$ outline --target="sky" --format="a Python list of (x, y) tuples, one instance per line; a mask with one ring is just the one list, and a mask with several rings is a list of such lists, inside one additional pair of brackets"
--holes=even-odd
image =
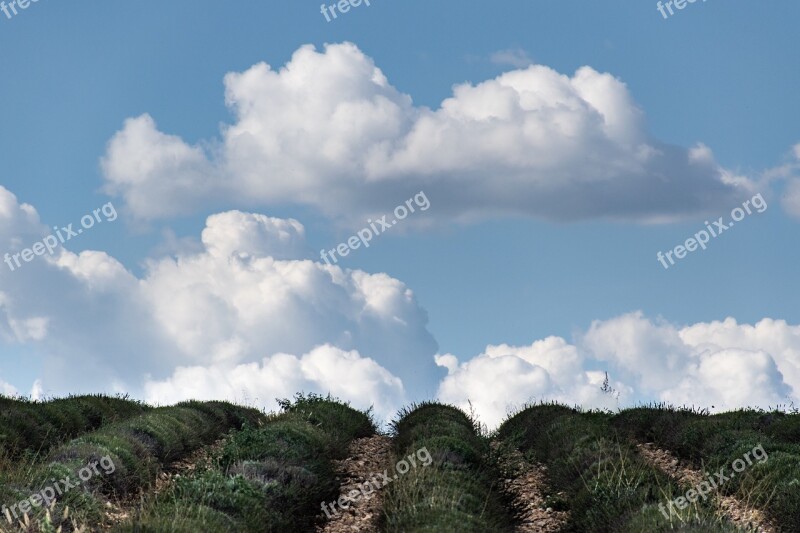
[(328, 2), (140, 2), (136, 4), (40, 1), (0, 12), (0, 346), (0, 392), (41, 398), (84, 392), (126, 393), (160, 405), (192, 398), (228, 399), (273, 408), (275, 399), (300, 391), (330, 393), (388, 419), (402, 404), (432, 398), (475, 409), (490, 426), (526, 402), (548, 400), (611, 409), (655, 401), (725, 409), (787, 405), (800, 400), (800, 281), (797, 276), (800, 211), (800, 77), (796, 4), (714, 0), (660, 8), (657, 2), (517, 1), (499, 3), (372, 0), (340, 11)]

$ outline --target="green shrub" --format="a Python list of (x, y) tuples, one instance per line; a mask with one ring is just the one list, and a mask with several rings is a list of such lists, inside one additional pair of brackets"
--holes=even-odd
[(264, 422), (264, 414), (258, 409), (240, 406), (226, 402), (218, 401), (213, 401), (203, 402), (192, 400), (176, 404), (175, 407), (188, 407), (205, 414), (231, 427), (242, 427), (245, 425), (258, 425)]
[(147, 507), (144, 511), (138, 514), (131, 520), (115, 528), (119, 533), (160, 533), (164, 532), (179, 533), (215, 532), (237, 532), (242, 531), (233, 518), (222, 512), (201, 504), (188, 505), (184, 500), (170, 500), (164, 499), (151, 507)]
[[(160, 469), (166, 464), (218, 439), (232, 429), (238, 429), (239, 425), (230, 425), (233, 421), (251, 419), (253, 410), (242, 408), (242, 416), (232, 416), (237, 407), (222, 408), (218, 405), (205, 409), (194, 403), (194, 407), (165, 407), (151, 410), (146, 414), (127, 420), (105, 425), (99, 430), (85, 435), (53, 449), (43, 464), (34, 464), (14, 472), (7, 472), (0, 484), (10, 483), (14, 486), (25, 484), (27, 490), (21, 490), (25, 498), (67, 476), (76, 482), (78, 470), (107, 456), (114, 462), (113, 472), (100, 471), (80, 486), (57, 498), (56, 517), (68, 506), (72, 517), (88, 523), (95, 523), (102, 518), (103, 505), (107, 498), (125, 498), (152, 486)], [(40, 511), (35, 518), (41, 522), (42, 518)], [(108, 419), (99, 413), (101, 421)], [(99, 405), (91, 400), (90, 405)]]
[(797, 490), (800, 467), (800, 441), (796, 440), (800, 419), (800, 415), (752, 410), (739, 410), (710, 416), (706, 414), (662, 406), (653, 406), (624, 411), (614, 417), (614, 425), (621, 433), (640, 440), (646, 439), (693, 463), (696, 468), (717, 473), (721, 467), (728, 473), (732, 472), (732, 463), (760, 445), (770, 457), (766, 462), (750, 465), (723, 484), (719, 489), (722, 494), (733, 495), (764, 509), (769, 516), (785, 528), (800, 523), (800, 494)]
[[(226, 531), (256, 531), (261, 532), (312, 531), (321, 515), (321, 503), (339, 498), (339, 488), (332, 460), (345, 455), (349, 444), (354, 438), (371, 436), (376, 431), (370, 414), (357, 411), (333, 398), (299, 394), (294, 401), (281, 400), (282, 413), (262, 420), (244, 418), (245, 426), (231, 435), (210, 469), (179, 480), (170, 491), (146, 502), (144, 511), (125, 527), (126, 531), (155, 531), (160, 527), (171, 531), (210, 530), (225, 517)], [(203, 523), (207, 516), (210, 522)]]
[(36, 402), (0, 397), (0, 456), (5, 455), (9, 463), (20, 459), (26, 454), (31, 455), (33, 460), (54, 446), (78, 435), (95, 430), (107, 424), (137, 416), (148, 412), (151, 408), (140, 402), (130, 400), (126, 397), (111, 397), (100, 395), (84, 395), (52, 400), (43, 402)]
[(783, 442), (796, 444), (800, 443), (800, 415), (796, 414), (789, 415), (784, 413), (771, 413), (767, 415), (763, 415), (759, 418), (758, 427), (773, 440), (777, 442)]
[[(670, 519), (665, 518), (658, 507), (683, 493), (683, 489), (658, 470), (652, 467), (639, 456), (630, 441), (618, 438), (611, 422), (611, 415), (604, 412), (584, 412), (558, 405), (546, 404), (529, 407), (510, 418), (498, 429), (498, 438), (510, 445), (517, 447), (532, 461), (547, 465), (548, 481), (553, 491), (566, 493), (569, 513), (568, 531), (624, 532), (657, 531), (737, 531), (735, 527), (716, 518), (712, 506), (702, 503), (684, 510)], [(648, 413), (626, 412), (628, 417), (642, 420), (647, 419), (654, 425), (642, 431), (668, 431), (663, 419), (647, 417)]]
[(397, 419), (392, 422), (396, 457), (405, 457), (425, 447), (434, 461), (429, 467), (417, 467), (396, 478), (386, 490), (384, 526), (386, 531), (394, 532), (407, 531), (419, 532), (450, 531), (482, 532), (489, 531), (512, 531), (513, 520), (508, 510), (508, 503), (500, 493), (497, 486), (499, 473), (490, 459), (489, 442), (479, 434), (475, 423), (463, 412), (452, 406), (433, 403), (424, 403), (401, 411)]
[(178, 479), (170, 496), (176, 501), (196, 503), (229, 516), (237, 523), (241, 524), (244, 530), (256, 530), (261, 525), (266, 524), (273, 520), (277, 514), (267, 506), (268, 500), (267, 494), (270, 490), (267, 486), (249, 481), (241, 476), (228, 476), (219, 471), (210, 470), (191, 477)]
[(298, 464), (312, 460), (316, 457), (324, 457), (331, 453), (329, 436), (322, 430), (296, 417), (288, 417), (275, 421), (260, 429), (248, 428), (234, 435), (226, 445), (223, 454), (223, 466), (229, 466), (238, 460), (257, 460), (273, 457), (278, 457), (287, 462)]
[[(293, 401), (287, 399), (277, 400), (284, 413), (296, 415), (302, 418), (312, 425), (319, 428), (326, 433), (335, 448), (346, 451), (347, 446), (352, 439), (373, 436), (377, 429), (371, 413), (371, 409), (366, 412), (361, 412), (354, 409), (347, 404), (337, 400), (329, 395), (325, 397), (311, 393), (307, 395), (298, 392)], [(345, 452), (341, 451), (337, 454), (340, 456)]]

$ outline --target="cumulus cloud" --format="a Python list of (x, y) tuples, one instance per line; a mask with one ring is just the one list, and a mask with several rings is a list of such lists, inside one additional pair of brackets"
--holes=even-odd
[[(753, 325), (739, 324), (732, 318), (728, 318), (723, 321), (716, 321), (708, 323), (701, 323), (686, 327), (680, 330), (681, 339), (696, 351), (703, 350), (711, 353), (724, 350), (739, 351), (744, 350), (753, 353), (764, 352), (773, 360), (783, 376), (786, 383), (792, 387), (795, 397), (800, 396), (800, 326), (793, 326), (782, 320), (764, 319)], [(740, 394), (747, 394), (744, 389)], [(754, 381), (752, 387), (759, 383)]]
[(304, 256), (305, 234), (303, 224), (293, 219), (286, 220), (268, 217), (264, 215), (244, 213), (240, 211), (231, 211), (210, 216), (202, 233), (202, 241), (210, 255), (221, 257), (228, 257), (235, 253), (240, 253), (258, 257), (271, 257), (275, 259), (295, 259)]
[(299, 48), (284, 67), (276, 70), (264, 62), (225, 77), (225, 100), (236, 119), (223, 128), (219, 139), (196, 145), (160, 131), (150, 114), (128, 119), (110, 141), (102, 162), (106, 192), (123, 197), (132, 215), (144, 219), (162, 218), (233, 203), (250, 207), (289, 204), (308, 206), (345, 223), (362, 224), (365, 217), (384, 213), (415, 192), (424, 190), (438, 207), (425, 215), (431, 220), (465, 220), (497, 216), (529, 216), (557, 220), (600, 218), (641, 221), (665, 221), (726, 208), (751, 191), (750, 183), (718, 166), (710, 150), (701, 145), (688, 149), (660, 142), (648, 135), (643, 114), (621, 80), (586, 66), (569, 76), (542, 65), (530, 65), (482, 82), (458, 84), (436, 110), (414, 105), (411, 96), (397, 90), (378, 67), (352, 43), (326, 45), (322, 52), (309, 45)]
[(411, 386), (435, 388), (436, 377), (429, 372), (435, 368), (432, 357), (436, 349), (435, 341), (426, 329), (427, 317), (417, 304), (412, 292), (401, 282), (386, 275), (343, 270), (307, 260), (277, 260), (270, 253), (286, 254), (289, 249), (298, 247), (303, 230), (297, 221), (279, 221), (258, 215), (234, 212), (209, 217), (202, 239), (207, 252), (175, 258), (166, 258), (150, 262), (147, 275), (140, 283), (140, 293), (154, 317), (177, 350), (171, 359), (185, 363), (234, 363), (257, 360), (278, 352), (302, 354), (321, 344), (330, 343), (345, 350), (355, 349), (364, 355), (374, 357)]
[[(800, 399), (800, 326), (790, 326), (786, 322), (765, 319), (754, 325), (739, 325), (732, 317), (720, 322), (700, 323), (680, 328), (662, 320), (650, 320), (638, 312), (603, 321), (596, 321), (571, 344), (562, 338), (552, 337), (534, 342), (529, 346), (488, 346), (485, 352), (461, 364), (451, 355), (437, 357), (437, 363), (448, 369), (448, 375), (442, 382), (438, 394), (442, 400), (467, 408), (470, 400), (484, 423), (494, 426), (501, 422), (510, 410), (530, 401), (553, 400), (572, 405), (614, 409), (649, 401), (662, 401), (678, 405), (694, 405), (718, 411), (750, 406), (767, 408)], [(606, 393), (602, 390), (607, 371), (609, 378)]]
[[(544, 401), (557, 401), (567, 404), (611, 409), (618, 405), (616, 398), (601, 391), (605, 373), (595, 370), (586, 370), (590, 362), (576, 347), (557, 337), (550, 337), (525, 346), (517, 347), (508, 345), (488, 346), (483, 353), (472, 359), (459, 364), (454, 356), (449, 355), (437, 358), (437, 363), (448, 368), (448, 376), (443, 379), (437, 395), (440, 400), (466, 409), (473, 408), (482, 422), (494, 428), (511, 412), (529, 402)], [(626, 387), (617, 381), (614, 385), (618, 391)]]
[[(109, 392), (164, 392), (167, 383), (189, 387), (184, 377), (206, 375), (205, 384), (230, 370), (227, 386), (207, 387), (210, 395), (244, 388), (271, 400), (296, 385), (318, 387), (314, 392), (341, 392), (349, 400), (375, 403), (385, 410), (406, 393), (431, 397), (442, 374), (432, 359), (438, 346), (426, 327), (428, 318), (407, 286), (388, 275), (341, 269), (304, 259), (304, 228), (298, 221), (277, 219), (258, 214), (231, 211), (210, 216), (202, 233), (202, 248), (147, 261), (142, 275), (137, 277), (109, 254), (90, 250), (77, 254), (63, 248), (53, 257), (45, 256), (13, 272), (6, 268), (0, 271), (0, 342), (28, 345), (44, 358), (42, 384), (55, 394), (102, 390)], [(32, 207), (21, 204), (0, 186), (0, 215), (8, 220), (0, 246), (13, 251), (37, 241), (47, 230)], [(297, 376), (274, 394), (254, 380), (242, 381), (250, 371), (262, 378), (292, 368), (299, 369)]]
[[(652, 400), (710, 406), (719, 411), (744, 406), (770, 407), (800, 397), (800, 326), (768, 318), (753, 324), (739, 324), (735, 319), (681, 326), (633, 313), (593, 323), (571, 341), (550, 336), (526, 346), (492, 345), (474, 358), (461, 362), (452, 353), (435, 356), (438, 346), (427, 328), (427, 316), (408, 287), (390, 276), (343, 269), (304, 259), (304, 228), (298, 221), (273, 218), (259, 214), (232, 211), (210, 215), (197, 245), (170, 256), (149, 260), (138, 277), (108, 254), (96, 251), (72, 252), (61, 247), (54, 256), (41, 257), (19, 269), (0, 268), (0, 344), (22, 345), (43, 358), (42, 373), (31, 392), (33, 396), (97, 391), (130, 393), (163, 403), (188, 398), (258, 399), (267, 408), (275, 399), (301, 390), (335, 394), (361, 408), (373, 405), (382, 417), (407, 400), (438, 397), (466, 408), (470, 399), (486, 423), (497, 424), (509, 409), (529, 401), (549, 399), (589, 407), (614, 408)], [(0, 250), (19, 251), (48, 233), (34, 209), (0, 186)], [(13, 394), (22, 386), (4, 375), (0, 391)], [(608, 372), (607, 393), (601, 390)]]
[(339, 398), (348, 399), (354, 407), (361, 409), (374, 408), (374, 412), (382, 419), (390, 419), (407, 400), (401, 380), (390, 373), (372, 359), (363, 357), (356, 351), (345, 351), (330, 345), (324, 345), (316, 348), (304, 355), (276, 354), (260, 361), (232, 366), (222, 365), (186, 367), (179, 367), (170, 378), (160, 381), (151, 381), (145, 384), (145, 398), (151, 403), (171, 403), (199, 397), (215, 399), (238, 399), (244, 402), (250, 401), (268, 408), (276, 408), (275, 398), (289, 398), (299, 391), (319, 391), (328, 392)]

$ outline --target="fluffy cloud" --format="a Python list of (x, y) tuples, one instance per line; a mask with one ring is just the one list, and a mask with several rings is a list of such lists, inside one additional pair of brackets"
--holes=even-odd
[[(177, 350), (171, 358), (184, 364), (252, 362), (278, 352), (302, 354), (321, 344), (330, 343), (345, 350), (356, 349), (363, 355), (376, 357), (387, 368), (414, 386), (433, 388), (436, 382), (433, 360), (436, 344), (425, 328), (427, 317), (417, 304), (411, 291), (400, 282), (386, 275), (343, 270), (307, 260), (279, 260), (263, 253), (275, 247), (282, 253), (286, 252), (286, 242), (275, 244), (283, 234), (298, 240), (303, 228), (295, 221), (278, 221), (257, 215), (226, 213), (209, 217), (202, 239), (207, 252), (176, 258), (165, 258), (149, 263), (147, 276), (140, 282), (140, 293), (154, 317)], [(421, 373), (431, 381), (419, 379)], [(294, 232), (286, 232), (286, 227), (294, 228)], [(274, 234), (263, 238), (264, 232)]]
[[(77, 254), (61, 248), (53, 257), (43, 256), (15, 271), (0, 269), (0, 342), (27, 344), (45, 359), (41, 377), (45, 388), (55, 394), (95, 390), (160, 394), (174, 386), (204, 395), (190, 384), (195, 377), (212, 396), (246, 389), (269, 400), (305, 384), (316, 393), (340, 392), (355, 403), (374, 402), (385, 411), (409, 394), (432, 396), (442, 374), (433, 360), (437, 344), (426, 328), (427, 316), (408, 287), (387, 275), (345, 270), (304, 259), (304, 228), (299, 222), (234, 211), (210, 216), (202, 233), (202, 249), (149, 260), (140, 278), (103, 252), (87, 251)], [(47, 231), (33, 208), (20, 203), (0, 186), (0, 216), (8, 220), (0, 247), (15, 252), (40, 239)], [(221, 375), (230, 375), (219, 386), (210, 386)], [(267, 379), (273, 373), (284, 376), (283, 380)], [(291, 380), (285, 379), (289, 370), (298, 372)], [(186, 397), (179, 389), (173, 395)]]
[(252, 256), (271, 257), (275, 259), (294, 259), (304, 256), (304, 227), (297, 220), (291, 219), (287, 220), (268, 217), (264, 215), (243, 213), (238, 210), (214, 215), (208, 218), (207, 226), (202, 233), (202, 241), (210, 255), (224, 258), (236, 253), (244, 253)]
[[(525, 346), (489, 345), (482, 354), (462, 363), (452, 354), (436, 355), (437, 344), (426, 328), (427, 316), (408, 287), (387, 275), (347, 270), (304, 259), (304, 229), (300, 222), (235, 211), (209, 216), (198, 248), (147, 261), (142, 276), (136, 276), (110, 255), (92, 250), (76, 254), (62, 248), (15, 270), (0, 268), (0, 344), (24, 346), (43, 358), (42, 374), (31, 392), (34, 396), (95, 391), (126, 392), (164, 403), (189, 398), (255, 399), (268, 408), (276, 397), (289, 396), (298, 390), (332, 393), (363, 407), (374, 405), (381, 416), (387, 416), (406, 400), (438, 397), (467, 408), (470, 399), (485, 422), (496, 425), (510, 409), (525, 402), (550, 399), (590, 407), (612, 408), (653, 400), (709, 406), (721, 411), (747, 405), (766, 407), (800, 397), (800, 327), (767, 318), (755, 324), (738, 324), (733, 318), (681, 327), (635, 313), (595, 322), (571, 342), (552, 336)], [(0, 248), (14, 253), (42, 238), (48, 230), (34, 210), (0, 186)], [(0, 392), (16, 393), (6, 374)], [(607, 371), (610, 378), (608, 393), (601, 390)]]
[[(451, 355), (437, 357), (437, 363), (448, 369), (449, 374), (442, 382), (438, 394), (441, 399), (467, 408), (470, 400), (482, 419), (491, 426), (498, 424), (510, 410), (530, 401), (552, 400), (589, 407), (614, 408), (649, 401), (663, 401), (675, 404), (691, 404), (719, 411), (748, 406), (770, 407), (800, 399), (800, 326), (791, 326), (782, 321), (765, 319), (754, 325), (739, 325), (732, 317), (720, 322), (702, 323), (680, 328), (665, 322), (648, 320), (639, 312), (604, 321), (597, 321), (572, 344), (553, 336), (527, 346), (489, 346), (483, 354), (461, 364)], [(601, 390), (607, 372), (610, 377), (608, 394)]]
[(321, 53), (311, 45), (301, 47), (279, 71), (264, 63), (225, 77), (226, 102), (235, 115), (234, 123), (223, 128), (220, 140), (195, 146), (159, 130), (149, 114), (129, 119), (109, 143), (103, 166), (107, 192), (123, 197), (131, 213), (140, 218), (158, 218), (231, 204), (254, 206), (297, 204), (313, 207), (330, 217), (362, 225), (365, 217), (387, 212), (412, 193), (424, 190), (437, 206), (430, 218), (466, 220), (483, 217), (518, 215), (560, 220), (603, 218), (661, 222), (736, 205), (750, 183), (722, 169), (705, 146), (687, 149), (658, 142), (647, 133), (643, 115), (622, 81), (584, 66), (571, 77), (537, 64), (478, 83), (458, 85), (436, 110), (413, 105), (412, 98), (393, 87), (380, 69), (352, 43), (327, 45)]
[[(681, 339), (696, 351), (702, 350), (712, 353), (716, 351), (747, 351), (753, 353), (763, 352), (769, 355), (783, 376), (786, 383), (792, 387), (795, 397), (800, 397), (800, 326), (793, 326), (782, 320), (764, 319), (753, 325), (739, 324), (732, 317), (722, 321), (695, 324), (680, 330)], [(752, 381), (751, 388), (759, 386), (760, 381)], [(746, 394), (746, 389), (740, 393)]]
[(300, 357), (288, 354), (276, 354), (261, 361), (233, 366), (215, 365), (208, 367), (179, 367), (169, 379), (156, 382), (148, 382), (145, 386), (145, 398), (151, 403), (171, 403), (199, 397), (215, 399), (237, 399), (269, 408), (277, 407), (273, 399), (292, 397), (297, 391), (320, 391), (329, 392), (335, 396), (348, 399), (354, 407), (361, 409), (373, 407), (376, 414), (383, 419), (390, 419), (407, 400), (401, 380), (390, 373), (373, 360), (361, 356), (355, 351), (347, 352), (329, 345), (323, 345)]
[(555, 400), (571, 405), (611, 408), (616, 407), (616, 400), (600, 391), (604, 377), (602, 372), (583, 370), (587, 360), (578, 353), (576, 348), (557, 336), (534, 342), (531, 346), (516, 347), (505, 345), (487, 347), (484, 353), (459, 365), (453, 355), (437, 357), (437, 363), (449, 369), (449, 374), (441, 383), (438, 393), (440, 400), (468, 409), (471, 403), (481, 421), (493, 427), (499, 424), (508, 413), (528, 402), (544, 400)]

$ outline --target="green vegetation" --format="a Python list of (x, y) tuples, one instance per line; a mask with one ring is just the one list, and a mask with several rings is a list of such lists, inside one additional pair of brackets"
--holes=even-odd
[(78, 482), (78, 471), (93, 463), (103, 462), (108, 467), (95, 473), (82, 485), (65, 491), (57, 500), (51, 514), (56, 518), (46, 518), (42, 508), (34, 509), (34, 520), (42, 524), (50, 521), (53, 527), (72, 527), (63, 518), (68, 506), (71, 519), (76, 523), (100, 524), (103, 519), (102, 509), (106, 501), (128, 498), (150, 488), (164, 465), (218, 439), (232, 429), (241, 427), (245, 424), (256, 424), (263, 416), (259, 411), (220, 402), (186, 402), (175, 406), (153, 409), (143, 415), (105, 426), (100, 430), (86, 434), (52, 450), (44, 462), (25, 465), (0, 474), (0, 501), (10, 507), (15, 503), (24, 500), (69, 476), (73, 482)]
[(36, 456), (47, 452), (51, 447), (84, 433), (95, 430), (107, 424), (127, 419), (143, 414), (151, 409), (142, 403), (130, 400), (126, 397), (111, 397), (100, 395), (84, 395), (42, 402), (37, 402), (0, 396), (0, 472), (18, 461), (29, 462), (35, 460)]
[[(472, 418), (457, 408), (437, 403), (425, 403), (404, 409), (392, 423), (394, 462), (416, 456), (414, 467), (387, 473), (381, 529), (387, 532), (511, 532), (517, 526), (513, 502), (503, 491), (498, 460), (512, 448), (547, 468), (546, 506), (569, 514), (564, 532), (728, 532), (743, 531), (716, 515), (716, 495), (732, 495), (762, 510), (784, 531), (800, 531), (800, 414), (743, 410), (710, 416), (705, 412), (657, 405), (618, 412), (583, 411), (555, 404), (535, 405), (513, 415), (491, 436)], [(76, 485), (53, 498), (51, 509), (34, 506), (27, 532), (71, 531), (80, 526), (129, 532), (273, 532), (312, 531), (326, 519), (322, 505), (338, 500), (340, 488), (333, 461), (344, 458), (353, 439), (372, 436), (377, 432), (373, 417), (333, 398), (299, 394), (292, 400), (282, 400), (278, 414), (266, 415), (257, 410), (219, 402), (186, 402), (170, 407), (155, 408), (123, 398), (84, 395), (41, 403), (0, 397), (0, 506), (11, 507), (46, 491), (69, 476)], [(692, 487), (680, 485), (645, 460), (636, 445), (650, 441), (712, 476), (723, 468), (728, 478), (702, 499), (668, 516), (668, 502), (686, 494)], [(153, 489), (159, 473), (201, 449), (203, 459), (184, 471), (156, 494)], [(109, 519), (108, 504), (122, 507), (130, 517), (120, 525)], [(78, 484), (78, 472), (94, 464), (95, 472)], [(749, 458), (733, 477), (733, 461)], [(0, 532), (7, 523), (0, 515)]]
[(232, 435), (211, 467), (202, 469), (191, 476), (179, 479), (169, 491), (147, 501), (140, 514), (121, 529), (125, 531), (164, 531), (183, 532), (208, 531), (252, 531), (267, 532), (312, 531), (322, 517), (321, 503), (338, 499), (339, 492), (332, 461), (345, 457), (352, 439), (374, 435), (376, 429), (369, 413), (359, 412), (330, 397), (297, 395), (294, 401), (281, 401), (282, 412), (269, 418), (261, 427), (249, 426)]
[[(762, 509), (777, 523), (786, 528), (796, 528), (800, 521), (800, 415), (775, 412), (770, 413), (748, 410), (742, 410), (710, 416), (702, 412), (684, 409), (675, 409), (664, 406), (629, 409), (614, 417), (614, 426), (622, 433), (642, 441), (654, 442), (659, 446), (692, 463), (697, 468), (713, 474), (724, 468), (724, 473), (733, 473), (732, 463), (751, 454), (742, 471), (723, 483), (720, 489), (721, 494), (733, 495)], [(752, 450), (760, 444), (768, 458), (754, 461)]]
[(699, 501), (668, 520), (658, 506), (684, 493), (685, 489), (678, 486), (666, 476), (645, 462), (636, 452), (633, 443), (626, 439), (618, 439), (611, 423), (611, 415), (603, 412), (583, 412), (556, 404), (544, 404), (527, 408), (506, 421), (498, 431), (498, 436), (505, 445), (512, 445), (521, 450), (529, 460), (547, 465), (549, 481), (554, 492), (565, 492), (568, 499), (554, 499), (551, 505), (571, 513), (567, 531), (620, 532), (700, 531), (705, 532), (739, 531), (735, 527), (716, 518), (710, 505)]
[(423, 448), (427, 449), (434, 462), (429, 467), (412, 469), (386, 488), (384, 529), (389, 532), (437, 532), (442, 531), (483, 532), (512, 531), (513, 522), (508, 501), (504, 500), (499, 490), (498, 471), (492, 461), (488, 439), (481, 435), (478, 426), (463, 412), (457, 408), (436, 403), (424, 403), (400, 413), (399, 418), (392, 423), (395, 453), (398, 458), (406, 457)]

